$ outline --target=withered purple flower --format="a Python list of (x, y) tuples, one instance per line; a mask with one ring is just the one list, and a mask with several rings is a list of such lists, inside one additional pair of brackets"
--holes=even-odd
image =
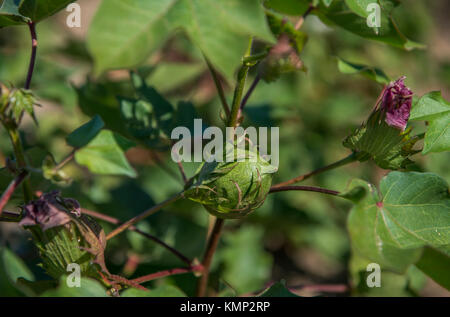
[(54, 227), (64, 225), (71, 221), (71, 218), (68, 212), (74, 213), (78, 218), (80, 214), (80, 205), (76, 200), (69, 198), (62, 198), (59, 191), (53, 191), (44, 194), (38, 199), (30, 202), (23, 207), (24, 211), (24, 217), (19, 224), (23, 226), (28, 226), (39, 225), (43, 231), (47, 230)]
[(382, 93), (380, 107), (385, 113), (385, 121), (388, 125), (399, 129), (403, 131), (406, 127), (410, 114), (412, 104), (412, 100), (413, 92), (409, 88), (405, 86), (404, 81), (406, 77), (402, 76), (397, 80), (391, 83), (385, 87)]

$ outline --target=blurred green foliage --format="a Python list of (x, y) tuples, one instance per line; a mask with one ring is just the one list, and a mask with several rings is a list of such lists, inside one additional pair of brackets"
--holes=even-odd
[[(442, 35), (448, 27), (446, 13), (450, 8), (446, 1), (407, 0), (392, 13), (404, 33), (413, 40), (425, 44), (428, 49), (407, 51), (364, 39), (342, 29), (331, 29), (313, 15), (307, 18), (302, 28), (309, 38), (300, 56), (308, 71), (284, 74), (274, 83), (259, 82), (246, 108), (244, 125), (280, 127), (280, 168), (274, 179), (274, 183), (305, 173), (345, 157), (350, 152), (342, 146), (342, 140), (368, 116), (382, 87), (364, 76), (373, 76), (373, 69), (379, 82), (405, 75), (407, 85), (420, 96), (431, 90), (442, 90), (448, 101), (450, 84), (450, 46)], [(344, 200), (305, 192), (287, 192), (269, 196), (263, 206), (244, 220), (232, 220), (228, 222), (213, 265), (212, 284), (226, 294), (260, 293), (269, 283), (285, 279), (288, 286), (327, 283), (352, 283), (354, 295), (375, 295), (360, 287), (361, 272), (366, 264), (351, 258), (345, 220), (352, 204)], [(45, 156), (50, 152), (58, 162), (71, 152), (71, 147), (66, 144), (67, 135), (98, 113), (108, 129), (132, 138), (126, 128), (117, 96), (133, 98), (135, 93), (126, 71), (115, 71), (97, 76), (92, 73), (93, 63), (86, 47), (86, 24), (81, 35), (65, 26), (65, 12), (61, 13), (37, 25), (39, 44), (37, 62), (32, 87), (42, 107), (35, 108), (39, 129), (27, 118), (21, 127), (30, 164), (39, 170)], [(183, 183), (169, 152), (149, 149), (141, 145), (126, 152), (130, 166), (122, 166), (124, 174), (131, 175), (136, 171), (138, 178), (93, 174), (73, 163), (66, 165), (63, 170), (75, 181), (63, 188), (63, 196), (78, 199), (82, 206), (124, 220), (131, 218), (182, 189)], [(187, 100), (195, 107), (194, 111), (210, 125), (222, 125), (220, 117), (220, 102), (199, 50), (181, 33), (177, 33), (151, 58), (139, 57), (146, 66), (138, 69), (148, 83), (161, 92), (173, 104)], [(49, 279), (38, 266), (37, 253), (27, 241), (27, 233), (13, 224), (0, 224), (0, 245), (8, 245), (0, 253), (0, 295), (25, 295), (42, 294), (50, 296), (99, 295), (98, 284), (88, 281), (92, 293), (75, 294), (73, 290), (62, 287), (40, 293), (15, 282), (17, 275), (31, 281)], [(209, 216), (199, 204), (182, 199), (138, 224), (139, 229), (153, 234), (191, 258), (200, 257), (204, 249)], [(134, 277), (183, 265), (176, 257), (158, 245), (131, 231), (108, 242), (106, 257), (111, 271)], [(26, 76), (29, 54), (29, 34), (25, 26), (0, 29), (0, 80), (21, 87)], [(376, 185), (386, 172), (370, 162), (353, 164), (312, 178), (304, 183), (332, 189), (344, 189), (352, 178), (362, 178)], [(389, 272), (378, 296), (407, 296), (420, 293), (425, 279), (420, 272), (408, 272), (406, 276)], [(187, 274), (171, 276), (147, 284), (169, 296), (195, 295), (195, 276)], [(436, 173), (450, 182), (449, 153), (433, 153), (425, 157), (418, 153), (415, 158), (420, 169)], [(13, 153), (5, 131), (0, 129), (0, 166)], [(31, 176), (33, 187), (45, 192), (59, 187), (48, 180)], [(5, 189), (12, 177), (1, 169), (0, 188)], [(131, 271), (125, 269), (130, 257), (137, 257), (139, 265)], [(187, 176), (192, 176), (197, 167), (195, 163), (184, 163)], [(12, 211), (21, 199), (18, 190), (8, 206)], [(303, 7), (286, 8), (280, 3), (279, 10), (295, 11), (296, 15), (304, 11)], [(416, 133), (425, 132), (425, 123), (413, 122)], [(220, 70), (240, 61), (224, 60)], [(232, 92), (229, 82), (226, 88), (227, 99), (231, 102)], [(25, 259), (31, 274), (15, 253)], [(107, 233), (114, 226), (102, 222)], [(128, 295), (138, 295), (135, 290), (128, 290)], [(82, 160), (77, 162), (85, 166), (89, 158)], [(225, 75), (229, 80), (231, 70), (227, 69)], [(369, 69), (361, 69), (360, 65), (369, 65)], [(82, 7), (90, 1), (80, 1)]]

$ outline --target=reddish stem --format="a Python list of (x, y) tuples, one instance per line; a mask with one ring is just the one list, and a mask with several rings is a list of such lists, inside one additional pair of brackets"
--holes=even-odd
[[(171, 252), (181, 260), (189, 265), (190, 265), (192, 261), (180, 252), (156, 237), (152, 235), (142, 231), (134, 226), (130, 226), (128, 229), (137, 233), (159, 244)], [(81, 211), (83, 213), (98, 219), (114, 224), (119, 225), (123, 224), (121, 221), (113, 217), (109, 216), (93, 211), (82, 208)]]
[(21, 173), (10, 183), (5, 191), (2, 195), (0, 199), (0, 216), (1, 216), (3, 209), (9, 200), (16, 189), (22, 182), (26, 177), (28, 175), (28, 171), (24, 171)]
[(284, 191), (290, 191), (294, 190), (301, 191), (309, 191), (332, 195), (338, 195), (341, 193), (340, 192), (317, 187), (307, 186), (280, 186), (276, 187), (272, 187), (268, 193), (272, 193)]
[(204, 257), (202, 262), (203, 268), (203, 272), (201, 277), (198, 283), (197, 292), (197, 297), (201, 297), (205, 296), (206, 291), (208, 282), (209, 272), (210, 266), (217, 246), (220, 239), (221, 232), (224, 225), (224, 219), (217, 218), (214, 225), (213, 229), (209, 238), (208, 243)]
[(197, 265), (187, 268), (180, 268), (170, 269), (154, 273), (147, 275), (131, 280), (131, 282), (138, 284), (141, 284), (149, 281), (168, 276), (187, 273), (192, 272), (199, 272), (203, 270), (203, 266), (201, 265)]
[(38, 41), (37, 43), (37, 36), (35, 26), (36, 26), (34, 22), (32, 22), (28, 23), (32, 41), (32, 49), (31, 54), (28, 71), (26, 80), (24, 88), (29, 90), (31, 83), (31, 81), (34, 69), (36, 57)]

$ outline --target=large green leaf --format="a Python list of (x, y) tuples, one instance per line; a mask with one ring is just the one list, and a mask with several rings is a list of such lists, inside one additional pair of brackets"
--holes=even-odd
[(448, 290), (450, 290), (450, 256), (428, 247), (426, 247), (420, 259), (416, 264), (416, 267), (433, 279), (435, 281)]
[(135, 144), (131, 142), (118, 134), (108, 130), (102, 130), (90, 143), (76, 152), (75, 157), (76, 162), (88, 168), (91, 172), (99, 174), (124, 175), (132, 177), (136, 177), (136, 172), (129, 164), (124, 153), (124, 152)]
[(440, 91), (433, 91), (422, 96), (413, 106), (410, 116), (410, 120), (413, 121), (425, 120), (429, 122), (428, 128), (425, 135), (424, 146), (422, 153), (450, 151), (450, 103), (443, 98)]
[(348, 218), (348, 228), (354, 249), (363, 256), (377, 262), (385, 269), (391, 269), (397, 271), (403, 271), (420, 257), (421, 249), (424, 245), (439, 247), (450, 244), (450, 197), (446, 181), (435, 174), (410, 172), (406, 173), (398, 172), (391, 172), (381, 180), (379, 193), (373, 185), (361, 180), (356, 180), (351, 183), (350, 190), (360, 187), (366, 191), (366, 195), (357, 202), (351, 211)]
[(164, 0), (158, 1), (136, 0), (109, 0), (102, 3), (92, 22), (88, 37), (88, 47), (95, 60), (97, 74), (112, 68), (125, 68), (134, 66), (140, 63), (167, 38), (167, 32), (180, 28), (186, 32), (192, 41), (196, 43), (203, 52), (218, 69), (229, 78), (233, 77), (234, 71), (241, 62), (241, 57), (245, 50), (249, 36), (256, 36), (264, 40), (272, 41), (273, 37), (267, 27), (262, 6), (259, 0)]
[(350, 10), (345, 1), (333, 1), (329, 7), (322, 5), (320, 5), (318, 10), (312, 11), (325, 23), (332, 26), (337, 26), (364, 38), (382, 42), (390, 45), (408, 50), (416, 48), (423, 48), (424, 46), (408, 39), (402, 34), (391, 16), (391, 11), (395, 6), (398, 1), (389, 0), (385, 0), (381, 6), (380, 19), (380, 27), (378, 28), (368, 27), (365, 16), (361, 16), (363, 12), (362, 7), (356, 6), (353, 7), (354, 11)]
[(56, 13), (67, 6), (70, 3), (76, 0), (4, 0), (0, 9), (0, 28), (11, 25), (24, 24), (28, 23), (29, 21), (38, 22)]
[(76, 148), (80, 148), (84, 146), (90, 142), (100, 131), (104, 127), (104, 123), (100, 116), (96, 115), (88, 122), (84, 124), (75, 130), (67, 136), (66, 140), (68, 144)]

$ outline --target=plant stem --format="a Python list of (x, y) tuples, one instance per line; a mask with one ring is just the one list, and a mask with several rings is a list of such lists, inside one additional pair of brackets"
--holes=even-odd
[(252, 93), (261, 79), (261, 74), (258, 72), (255, 77), (252, 83), (242, 101), (240, 105), (240, 111), (242, 112), (246, 104)]
[[(9, 135), (13, 148), (13, 149), (17, 163), (20, 168), (25, 169), (27, 165), (26, 162), (22, 144), (19, 133), (16, 127), (11, 127), (8, 125), (4, 125)], [(25, 179), (23, 183), (23, 189), (25, 203), (29, 201), (33, 198), (30, 184), (29, 179)]]
[(29, 90), (31, 83), (31, 81), (34, 69), (36, 57), (38, 41), (37, 43), (37, 36), (35, 26), (36, 26), (34, 22), (29, 22), (31, 23), (28, 23), (29, 28), (32, 42), (32, 49), (31, 54), (28, 71), (26, 80), (24, 88)]
[(108, 240), (119, 234), (130, 227), (131, 226), (145, 218), (155, 213), (164, 207), (177, 200), (183, 197), (184, 191), (181, 191), (159, 204), (154, 206), (146, 211), (122, 224), (107, 235), (106, 238)]
[[(181, 260), (187, 264), (191, 266), (192, 261), (180, 252), (167, 244), (161, 240), (154, 236), (141, 230), (134, 226), (131, 226), (127, 229), (137, 233), (159, 244), (171, 252)], [(117, 219), (113, 217), (106, 215), (93, 211), (82, 208), (81, 212), (95, 218), (114, 224), (119, 225), (124, 224)]]
[(138, 284), (141, 284), (149, 281), (168, 276), (187, 273), (194, 272), (201, 272), (203, 269), (202, 265), (198, 265), (187, 268), (180, 268), (170, 269), (154, 273), (147, 275), (131, 280), (131, 282)]
[(280, 186), (278, 187), (272, 187), (269, 192), (269, 193), (273, 193), (278, 192), (295, 190), (302, 191), (310, 191), (315, 192), (332, 195), (338, 195), (341, 193), (340, 192), (332, 190), (317, 187), (309, 186)]
[(177, 162), (178, 167), (184, 183), (186, 184), (188, 181), (188, 180), (185, 173), (184, 168), (181, 162)]
[(28, 171), (23, 171), (12, 181), (11, 182), (0, 198), (0, 217), (2, 214), (3, 209), (7, 203), (17, 187), (19, 186), (26, 177), (28, 175)]
[(296, 31), (297, 30), (300, 29), (303, 24), (303, 23), (305, 19), (315, 8), (311, 3), (308, 8), (305, 12), (300, 18), (297, 22), (295, 26)]
[[(238, 73), (237, 82), (234, 93), (231, 111), (228, 122), (228, 127), (236, 127), (238, 122), (240, 111), (240, 106), (242, 97), (249, 68), (250, 68), (250, 64), (244, 62)], [(253, 40), (254, 39), (250, 38), (248, 48), (244, 58), (250, 56)]]
[(227, 117), (229, 117), (230, 113), (230, 110), (227, 102), (226, 99), (224, 91), (217, 73), (212, 65), (209, 60), (205, 57), (206, 62), (209, 69), (213, 78), (216, 88), (218, 92), (221, 103)]
[(202, 263), (203, 267), (203, 271), (202, 275), (199, 280), (197, 287), (197, 296), (201, 297), (205, 296), (206, 291), (208, 282), (210, 266), (220, 238), (222, 229), (224, 225), (224, 219), (216, 218), (216, 220), (208, 242), (204, 257)]
[(331, 170), (333, 169), (356, 161), (357, 159), (356, 153), (353, 153), (343, 159), (331, 164), (308, 173), (294, 178), (284, 182), (272, 186), (272, 188), (276, 188), (289, 185), (306, 180), (312, 176), (319, 174), (326, 171)]
[(0, 222), (19, 222), (21, 219), (22, 218), (20, 214), (16, 213), (6, 212), (8, 211), (3, 211), (1, 216), (0, 217)]
[(54, 173), (55, 172), (59, 170), (63, 167), (74, 158), (75, 153), (77, 149), (73, 149), (64, 159), (53, 168)]

